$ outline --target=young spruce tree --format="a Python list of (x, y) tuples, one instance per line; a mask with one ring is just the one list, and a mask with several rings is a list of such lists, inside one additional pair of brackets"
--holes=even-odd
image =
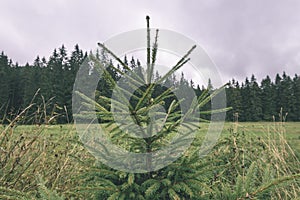
[[(94, 62), (94, 66), (99, 68), (109, 85), (114, 87), (117, 95), (111, 97), (103, 96), (96, 96), (101, 99), (100, 104), (89, 98), (83, 93), (77, 92), (78, 96), (84, 100), (83, 106), (95, 106), (97, 114), (101, 121), (106, 121), (103, 125), (108, 132), (106, 136), (115, 144), (131, 152), (138, 153), (143, 153), (147, 155), (141, 160), (141, 164), (128, 161), (127, 164), (136, 171), (143, 169), (137, 173), (124, 172), (110, 168), (103, 164), (98, 164), (98, 171), (90, 175), (90, 189), (96, 186), (99, 190), (97, 198), (104, 199), (198, 199), (201, 194), (208, 193), (209, 188), (203, 186), (203, 176), (209, 175), (201, 170), (201, 166), (206, 164), (199, 161), (199, 156), (196, 145), (185, 152), (177, 159), (180, 150), (180, 145), (191, 139), (193, 134), (199, 129), (199, 120), (208, 121), (197, 117), (198, 112), (222, 89), (217, 89), (212, 92), (207, 90), (197, 97), (184, 99), (187, 95), (178, 95), (189, 89), (182, 89), (176, 93), (180, 89), (175, 86), (169, 87), (168, 82), (173, 78), (175, 73), (190, 60), (189, 56), (197, 46), (193, 46), (166, 74), (156, 77), (154, 69), (158, 51), (158, 36), (159, 30), (156, 30), (156, 35), (152, 47), (150, 35), (149, 18), (147, 15), (147, 60), (146, 69), (142, 74), (140, 68), (136, 69), (129, 67), (127, 62), (124, 62), (102, 43), (97, 44), (121, 66), (123, 70), (111, 64), (104, 67), (94, 54), (90, 54), (89, 58)], [(159, 167), (163, 162), (151, 154), (166, 146), (170, 146), (171, 153), (160, 159), (174, 161), (164, 167)], [(104, 156), (111, 150), (102, 147), (101, 151), (92, 146), (88, 149)], [(117, 83), (110, 73), (111, 70), (116, 71), (121, 77)], [(114, 161), (116, 165), (122, 165), (127, 158), (119, 158)], [(116, 123), (113, 114), (119, 116), (122, 123)], [(175, 146), (172, 142), (175, 134), (178, 134), (177, 138), (178, 142)], [(130, 131), (135, 131), (138, 137), (131, 136)], [(225, 109), (219, 111), (224, 113)], [(152, 123), (157, 121), (160, 123)]]

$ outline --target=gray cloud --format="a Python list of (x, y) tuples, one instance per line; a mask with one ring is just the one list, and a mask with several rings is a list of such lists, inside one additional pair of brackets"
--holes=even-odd
[(233, 77), (240, 80), (254, 73), (259, 80), (267, 74), (274, 77), (275, 73), (285, 71), (291, 75), (299, 73), (300, 55), (300, 1), (294, 0), (277, 1), (267, 0), (220, 0), (200, 1), (196, 0), (186, 1), (181, 0), (149, 1), (144, 0), (138, 1), (123, 1), (119, 0), (106, 1), (92, 0), (88, 1), (70, 0), (46, 0), (42, 1), (34, 0), (22, 1), (13, 0), (2, 2), (0, 9), (0, 51), (5, 51), (13, 60), (23, 64), (27, 62), (32, 62), (37, 55), (48, 57), (55, 48), (65, 44), (70, 52), (77, 42), (85, 51), (94, 48), (98, 41), (103, 41), (114, 35), (122, 32), (145, 27), (145, 15), (149, 14), (151, 18), (151, 24), (156, 27), (174, 30), (192, 38), (204, 48), (217, 65), (225, 81)]

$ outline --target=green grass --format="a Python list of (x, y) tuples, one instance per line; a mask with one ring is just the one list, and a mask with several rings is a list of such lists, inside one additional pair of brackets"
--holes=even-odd
[[(231, 130), (237, 129), (235, 130), (239, 132), (244, 133), (250, 137), (265, 137), (277, 135), (281, 135), (285, 137), (289, 144), (295, 152), (296, 154), (300, 156), (300, 122), (286, 122), (282, 123), (278, 122), (241, 122), (237, 123), (225, 122), (224, 127), (220, 137), (220, 140), (225, 137), (227, 137), (231, 134)], [(200, 129), (198, 134), (198, 138), (203, 138), (203, 137), (207, 132), (209, 124), (202, 123), (204, 124), (202, 126), (201, 124), (201, 129)]]
[[(220, 136), (219, 140), (229, 136), (232, 130), (236, 130), (241, 133), (245, 133), (247, 136), (255, 138), (265, 137), (269, 137), (272, 139), (273, 135), (283, 136), (291, 147), (299, 159), (300, 157), (300, 122), (286, 122), (282, 123), (278, 122), (239, 122), (238, 124), (229, 122), (225, 122), (223, 130)], [(41, 136), (46, 140), (51, 141), (58, 144), (59, 148), (63, 149), (65, 144), (68, 143), (73, 142), (78, 140), (78, 137), (75, 126), (70, 124), (68, 125), (49, 125), (41, 128)], [(28, 137), (34, 137), (36, 133), (37, 126), (33, 125), (21, 125), (13, 128), (14, 136), (22, 135), (26, 135)], [(207, 123), (203, 123), (197, 135), (197, 140), (198, 138), (200, 144), (207, 132), (209, 124)], [(4, 127), (2, 124), (0, 127), (0, 132), (4, 131)]]
[[(222, 131), (220, 139), (221, 139), (230, 135), (230, 130), (237, 128), (237, 131), (243, 132), (249, 136), (256, 137), (262, 137), (262, 136), (266, 137), (271, 134), (283, 135), (295, 152), (299, 155), (300, 153), (300, 122), (286, 122), (282, 123), (278, 122), (239, 122), (238, 124), (229, 122), (226, 122)], [(44, 137), (48, 137), (53, 139), (57, 138), (58, 140), (63, 135), (67, 136), (66, 138), (72, 137), (77, 139), (77, 134), (74, 125), (50, 125), (45, 127), (42, 134)], [(37, 127), (33, 125), (22, 125), (14, 128), (14, 131), (18, 134), (23, 134), (30, 135), (34, 136), (34, 131)], [(207, 123), (203, 123), (200, 129), (198, 134), (198, 138), (202, 138), (207, 132), (209, 124)], [(0, 125), (0, 133), (5, 128)], [(66, 141), (59, 141), (63, 143)]]
[[(101, 169), (95, 160), (79, 141), (74, 125), (44, 125), (40, 126), (30, 125), (22, 125), (10, 127), (0, 125), (0, 169), (0, 200), (2, 194), (5, 195), (18, 196), (21, 191), (26, 195), (43, 198), (43, 194), (50, 194), (56, 198), (63, 196), (67, 198), (73, 197), (76, 199), (96, 198), (97, 193), (93, 192), (97, 186), (100, 191), (104, 188), (97, 185), (97, 181), (93, 180), (92, 176), (98, 173)], [(218, 143), (216, 147), (211, 154), (211, 159), (215, 159), (216, 165), (227, 166), (225, 160), (230, 158), (237, 163), (227, 169), (221, 170), (221, 174), (227, 170), (226, 175), (219, 175), (225, 180), (230, 179), (235, 180), (237, 175), (244, 172), (239, 163), (244, 162), (242, 158), (246, 156), (245, 153), (234, 155), (229, 151), (235, 140), (240, 141), (237, 147), (243, 150), (248, 148), (247, 144), (258, 143), (253, 145), (252, 154), (249, 150), (248, 164), (249, 168), (252, 160), (259, 159), (259, 151), (263, 151), (259, 146), (264, 142), (266, 148), (270, 148), (270, 151), (275, 155), (272, 161), (279, 170), (278, 177), (284, 176), (285, 178), (299, 172), (299, 162), (292, 159), (284, 159), (282, 158), (293, 151), (300, 160), (300, 122), (288, 122), (284, 123), (260, 122), (252, 123), (225, 123), (224, 128)], [(196, 138), (195, 146), (200, 145), (202, 140), (205, 135), (208, 128), (208, 124), (203, 123)], [(218, 186), (217, 191), (223, 192), (228, 190), (228, 196), (233, 192), (235, 182), (228, 185)], [(290, 194), (281, 191), (277, 193), (281, 195), (287, 195), (282, 199), (286, 199)], [(236, 132), (243, 135), (240, 139), (232, 134)], [(228, 180), (222, 183), (221, 179), (214, 184), (232, 182)], [(268, 185), (262, 185), (257, 190), (266, 187)], [(280, 146), (285, 140), (289, 145), (284, 144)], [(264, 166), (258, 166), (259, 169), (263, 170)], [(295, 192), (299, 191), (296, 186)], [(292, 151), (289, 149), (284, 149), (291, 147)]]

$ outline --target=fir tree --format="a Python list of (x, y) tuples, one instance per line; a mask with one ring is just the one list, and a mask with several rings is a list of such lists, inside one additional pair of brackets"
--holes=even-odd
[(263, 114), (262, 119), (268, 121), (273, 120), (272, 115), (273, 117), (276, 113), (275, 91), (275, 87), (271, 80), (269, 76), (266, 77), (266, 78), (262, 80), (261, 85), (261, 93), (262, 111)]
[[(186, 95), (182, 93), (174, 95), (173, 89), (177, 89), (185, 93), (190, 84), (184, 78), (183, 73), (179, 83), (175, 77), (175, 72), (182, 67), (195, 47), (194, 46), (183, 56), (181, 60), (164, 75), (153, 78), (158, 42), (156, 37), (153, 46), (149, 45), (150, 38), (149, 19), (147, 17), (148, 32), (147, 37), (148, 43), (146, 73), (144, 79), (137, 74), (135, 70), (131, 68), (127, 65), (126, 60), (122, 61), (112, 52), (103, 45), (99, 43), (100, 47), (117, 60), (124, 70), (120, 71), (122, 84), (117, 85), (109, 69), (118, 70), (114, 65), (109, 65), (105, 68), (100, 64), (101, 60), (97, 60), (95, 55), (91, 54), (89, 59), (93, 60), (106, 77), (106, 81), (115, 87), (114, 89), (118, 94), (117, 98), (107, 97), (100, 94), (99, 98), (103, 100), (110, 107), (114, 102), (114, 110), (124, 123), (115, 124), (115, 121), (110, 110), (102, 106), (93, 100), (88, 98), (84, 93), (79, 92), (75, 93), (84, 100), (82, 105), (88, 107), (96, 105), (98, 115), (106, 119), (106, 127), (110, 130), (108, 136), (114, 143), (131, 152), (146, 153), (154, 152), (166, 145), (171, 145), (169, 138), (175, 133), (179, 134), (180, 142), (186, 141), (199, 127), (196, 122), (193, 113), (201, 111), (210, 112), (203, 110), (203, 106), (210, 102), (211, 98), (217, 94), (219, 90), (214, 91), (210, 94), (208, 90), (204, 91), (200, 97), (186, 100)], [(195, 198), (206, 189), (196, 186), (201, 184), (200, 175), (196, 172), (199, 167), (197, 150), (193, 149), (189, 153), (178, 160), (174, 163), (157, 171), (153, 170), (159, 167), (160, 161), (155, 159), (149, 154), (143, 158), (145, 162), (137, 163), (129, 162), (127, 166), (134, 169), (140, 169), (142, 163), (147, 172), (138, 174), (132, 174), (114, 170), (104, 167), (107, 171), (97, 177), (102, 180), (103, 186), (108, 185), (112, 189), (106, 192), (100, 194), (99, 198), (116, 199), (184, 199)], [(178, 150), (175, 144), (171, 152), (173, 152), (164, 159), (173, 159)], [(163, 126), (159, 128), (159, 124), (152, 124), (152, 115), (156, 120), (163, 119)], [(186, 132), (177, 132), (181, 123), (183, 122)], [(136, 134), (147, 137), (132, 137), (129, 133), (137, 130)], [(99, 150), (93, 148), (93, 152), (102, 153), (101, 146)], [(114, 158), (113, 161), (119, 165), (121, 160)], [(162, 114), (161, 106), (164, 106), (165, 112)], [(128, 97), (135, 100), (128, 103)], [(223, 113), (226, 109), (218, 111)], [(166, 100), (171, 100), (170, 105)], [(85, 117), (83, 112), (80, 117)], [(129, 92), (134, 88), (133, 93)]]

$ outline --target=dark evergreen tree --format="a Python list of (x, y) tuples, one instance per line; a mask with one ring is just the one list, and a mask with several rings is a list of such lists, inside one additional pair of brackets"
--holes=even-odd
[(294, 119), (292, 120), (296, 121), (300, 121), (300, 78), (296, 73), (295, 76), (293, 79), (293, 92), (294, 92), (293, 94), (295, 99), (295, 103), (294, 108), (295, 108), (294, 115)]
[(10, 71), (10, 67), (8, 57), (2, 52), (0, 56), (0, 97), (0, 124), (1, 122), (3, 123), (7, 113), (9, 102), (10, 102), (9, 97), (9, 77), (11, 72)]
[(293, 84), (291, 79), (284, 71), (282, 76), (281, 78), (279, 74), (277, 74), (275, 79), (276, 97), (276, 112), (278, 113), (282, 110), (283, 115), (285, 116), (289, 115), (287, 119), (294, 118), (295, 107), (295, 98), (293, 90)]
[(251, 103), (249, 93), (250, 95), (250, 83), (248, 78), (247, 76), (244, 83), (242, 83), (241, 91), (242, 101), (242, 108), (243, 112), (240, 115), (240, 120), (242, 121), (246, 121), (250, 120), (251, 117), (250, 114), (251, 113), (250, 106)]
[(276, 103), (275, 99), (276, 95), (275, 87), (271, 80), (269, 76), (266, 77), (266, 78), (262, 80), (261, 85), (261, 94), (262, 112), (262, 119), (268, 121), (272, 120), (274, 115), (276, 114)]
[(295, 104), (296, 98), (294, 94), (294, 90), (293, 83), (292, 79), (284, 72), (283, 73), (282, 79), (283, 78), (281, 85), (281, 96), (282, 104), (283, 112), (284, 112), (286, 116), (286, 120), (291, 121), (295, 118), (296, 113), (296, 109)]
[(251, 76), (250, 89), (250, 97), (249, 95), (250, 101), (250, 109), (249, 107), (250, 114), (249, 112), (251, 119), (250, 117), (250, 121), (260, 121), (262, 118), (262, 113), (261, 96), (261, 92), (258, 84), (254, 75)]
[(281, 110), (282, 106), (282, 98), (281, 93), (280, 93), (282, 89), (281, 84), (282, 80), (281, 76), (277, 73), (275, 79), (275, 85), (274, 85), (276, 93), (275, 95), (276, 107), (276, 111), (277, 113)]
[(233, 108), (227, 112), (227, 116), (226, 117), (227, 121), (233, 121), (238, 120), (239, 116), (242, 112), (242, 102), (241, 89), (238, 81), (235, 81), (233, 78), (231, 82), (230, 80), (228, 84), (227, 83), (226, 94), (227, 102), (227, 106)]
[[(57, 51), (55, 48), (54, 51), (52, 55), (49, 59), (48, 65), (49, 71), (49, 80), (51, 85), (48, 85), (48, 92), (46, 92), (50, 95), (45, 97), (48, 98), (46, 99), (54, 97), (54, 101), (52, 102), (54, 103), (49, 106), (54, 106), (56, 111), (55, 112), (60, 114), (61, 115), (63, 114), (63, 107), (62, 109), (63, 104), (63, 100), (64, 96), (63, 95), (64, 79), (64, 75), (63, 60), (64, 60), (63, 56), (65, 56), (64, 48)], [(59, 117), (57, 118), (58, 122), (62, 122), (63, 121), (63, 117), (61, 116)], [(62, 50), (62, 54), (60, 54)]]

